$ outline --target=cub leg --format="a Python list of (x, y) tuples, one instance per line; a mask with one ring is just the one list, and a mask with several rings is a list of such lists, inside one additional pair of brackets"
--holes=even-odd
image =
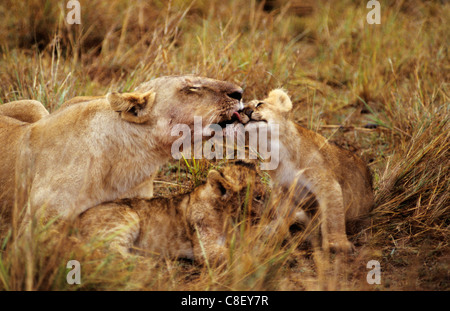
[(313, 170), (313, 172), (304, 172), (308, 185), (308, 187), (315, 196), (318, 203), (318, 209), (320, 220), (320, 226), (322, 237), (322, 246), (325, 251), (331, 250), (333, 251), (351, 253), (354, 248), (353, 244), (347, 239), (345, 224), (345, 212), (342, 189), (339, 183), (328, 172)]

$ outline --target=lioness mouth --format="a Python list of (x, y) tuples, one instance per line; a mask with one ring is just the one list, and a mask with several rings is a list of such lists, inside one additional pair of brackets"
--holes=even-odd
[(242, 123), (242, 121), (241, 117), (237, 111), (235, 111), (232, 115), (230, 119), (228, 120), (222, 121), (217, 124), (223, 128), (226, 127), (227, 124), (232, 124), (236, 122), (237, 121), (241, 123)]
[(239, 112), (238, 113), (237, 111), (233, 113), (232, 118), (233, 119), (237, 118), (239, 122), (243, 123), (242, 122), (242, 120), (240, 115)]
[(247, 123), (247, 124), (254, 123), (258, 123), (262, 122), (264, 123), (268, 123), (268, 121), (263, 119), (259, 120), (250, 119)]

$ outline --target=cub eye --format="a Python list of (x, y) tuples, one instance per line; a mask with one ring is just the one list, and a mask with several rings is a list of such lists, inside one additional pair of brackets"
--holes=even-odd
[(263, 102), (259, 102), (255, 105), (255, 109), (256, 108), (261, 105), (265, 103)]

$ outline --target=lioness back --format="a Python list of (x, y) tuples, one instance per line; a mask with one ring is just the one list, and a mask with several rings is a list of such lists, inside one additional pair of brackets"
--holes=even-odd
[(10, 166), (14, 167), (18, 156), (21, 152), (21, 144), (17, 142), (22, 140), (26, 134), (25, 122), (16, 119), (8, 116), (4, 116), (0, 115), (0, 136), (3, 148), (8, 148), (8, 152), (2, 152), (2, 158), (0, 162), (0, 189), (2, 189), (0, 196), (1, 222), (6, 223), (10, 220), (12, 213), (12, 206), (14, 205), (16, 193), (16, 177), (15, 172)]
[(31, 100), (19, 100), (0, 105), (0, 115), (6, 116), (28, 123), (32, 123), (37, 121), (50, 114), (43, 105), (39, 101)]

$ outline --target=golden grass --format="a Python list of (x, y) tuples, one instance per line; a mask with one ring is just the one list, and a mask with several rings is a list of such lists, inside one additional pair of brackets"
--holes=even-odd
[[(99, 254), (97, 241), (83, 246), (70, 236), (67, 227), (60, 231), (35, 223), (30, 236), (17, 238), (8, 224), (0, 222), (5, 234), (0, 239), (0, 290), (313, 290), (317, 289), (358, 290), (450, 289), (448, 259), (449, 254), (450, 124), (449, 78), (450, 5), (438, 2), (406, 1), (381, 1), (382, 25), (367, 25), (365, 17), (368, 10), (357, 1), (317, 1), (312, 15), (296, 16), (289, 2), (266, 12), (261, 1), (134, 1), (81, 1), (82, 25), (66, 25), (63, 1), (3, 1), (0, 5), (0, 103), (29, 98), (41, 101), (51, 111), (73, 96), (106, 94), (109, 90), (130, 91), (141, 82), (163, 75), (191, 73), (232, 81), (245, 87), (244, 99), (263, 98), (271, 88), (284, 87), (294, 100), (294, 120), (357, 152), (369, 163), (374, 174), (376, 202), (366, 240), (358, 246), (356, 254), (345, 258), (337, 256), (329, 260), (320, 252), (296, 247), (299, 240), (286, 244), (280, 235), (264, 238), (264, 229), (245, 227), (245, 220), (238, 222), (230, 238), (232, 244), (228, 260), (221, 266), (200, 266), (184, 261), (165, 260), (157, 257), (122, 259), (110, 254), (106, 256)], [(155, 184), (157, 192), (184, 191), (201, 181), (210, 167), (227, 164), (201, 160), (196, 162), (172, 162), (162, 168)], [(82, 262), (82, 285), (68, 285), (66, 281), (66, 264), (71, 258)], [(370, 285), (366, 283), (367, 262), (373, 259), (380, 261), (382, 269), (382, 284)], [(369, 131), (363, 127), (369, 122), (378, 128)]]

